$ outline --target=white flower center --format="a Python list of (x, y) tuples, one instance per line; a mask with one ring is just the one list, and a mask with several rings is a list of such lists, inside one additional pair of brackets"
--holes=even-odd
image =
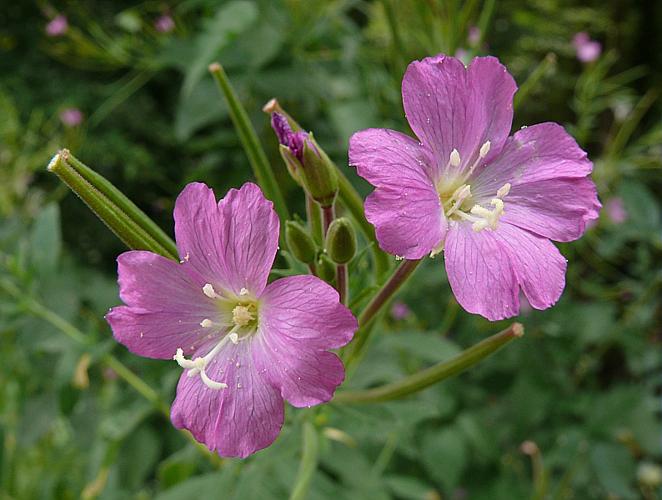
[[(240, 297), (233, 301), (217, 293), (211, 284), (204, 284), (203, 292), (208, 298), (218, 299), (220, 307), (224, 310), (231, 309), (232, 323), (230, 329), (205, 356), (192, 359), (186, 359), (182, 348), (178, 348), (173, 358), (182, 368), (188, 370), (187, 375), (191, 377), (198, 375), (206, 386), (214, 390), (227, 389), (227, 383), (213, 380), (206, 374), (206, 368), (227, 343), (231, 342), (235, 345), (248, 337), (256, 331), (257, 324), (257, 306), (256, 302), (248, 298), (249, 292), (243, 287), (240, 292)], [(222, 329), (227, 328), (227, 324), (215, 322), (205, 317), (200, 323), (200, 327)]]

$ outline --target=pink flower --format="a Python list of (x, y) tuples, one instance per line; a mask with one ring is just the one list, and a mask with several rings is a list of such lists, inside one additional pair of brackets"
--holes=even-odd
[(408, 259), (417, 259), (443, 251), (449, 282), (458, 301), (467, 311), (495, 320), (517, 315), (520, 307), (518, 296), (520, 287), (534, 308), (545, 309), (556, 303), (564, 288), (566, 261), (550, 240), (571, 241), (582, 236), (588, 221), (597, 218), (600, 206), (594, 184), (588, 177), (593, 165), (573, 139), (557, 124), (545, 123), (523, 128), (509, 137), (513, 114), (512, 103), (517, 84), (495, 57), (476, 57), (467, 68), (455, 58), (442, 55), (411, 63), (404, 76), (402, 90), (404, 107), (408, 121), (419, 140), (389, 129), (370, 129), (358, 132), (350, 139), (349, 161), (376, 188), (365, 203), (366, 218), (375, 226), (379, 245), (386, 251)]
[(574, 37), (572, 42), (575, 49), (578, 60), (584, 63), (588, 63), (597, 60), (600, 56), (602, 51), (602, 47), (600, 43), (590, 39), (589, 35), (585, 32), (579, 32)]
[(64, 35), (67, 31), (69, 27), (67, 17), (61, 14), (59, 14), (50, 21), (46, 26), (46, 32), (48, 36), (55, 37)]
[(479, 27), (475, 26), (470, 26), (468, 32), (467, 40), (470, 46), (475, 47), (480, 43), (481, 37), (481, 31)]
[(394, 302), (391, 308), (391, 316), (396, 320), (403, 320), (407, 318), (411, 313), (410, 308), (403, 302), (398, 301)]
[(339, 358), (326, 350), (341, 347), (350, 341), (358, 323), (346, 306), (340, 305), (337, 291), (315, 276), (293, 276), (266, 283), (278, 246), (279, 221), (273, 207), (255, 184), (247, 183), (239, 190), (233, 189), (217, 204), (213, 191), (204, 184), (192, 182), (178, 197), (174, 211), (176, 240), (181, 259), (179, 263), (147, 251), (129, 251), (118, 257), (120, 296), (126, 305), (113, 308), (106, 317), (113, 330), (114, 337), (131, 351), (145, 357), (174, 360), (183, 368), (171, 414), (173, 425), (190, 431), (196, 439), (223, 456), (245, 457), (271, 444), (277, 436), (283, 423), (283, 398), (297, 407), (305, 407), (329, 401), (344, 378), (344, 368)]
[(69, 127), (73, 127), (77, 126), (81, 124), (83, 120), (83, 113), (77, 108), (66, 108), (60, 112), (59, 116), (60, 120), (65, 126)]
[(154, 25), (156, 30), (162, 33), (169, 33), (175, 29), (175, 23), (170, 15), (164, 14), (155, 20)]
[(621, 224), (625, 222), (628, 218), (628, 214), (622, 199), (618, 197), (613, 197), (606, 201), (605, 206), (605, 210), (607, 215), (611, 221), (615, 224)]

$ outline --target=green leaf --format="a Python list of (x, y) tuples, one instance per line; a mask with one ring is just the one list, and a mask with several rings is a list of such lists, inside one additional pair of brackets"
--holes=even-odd
[(213, 18), (205, 22), (202, 31), (196, 40), (196, 55), (187, 69), (181, 93), (186, 96), (191, 93), (193, 89), (206, 73), (208, 65), (216, 58), (219, 51), (234, 39), (237, 35), (245, 30), (254, 23), (257, 18), (257, 8), (253, 3), (242, 0), (237, 0), (228, 3), (220, 7)]
[(231, 489), (235, 478), (236, 466), (230, 465), (220, 471), (206, 474), (190, 479), (164, 491), (156, 496), (154, 500), (190, 500), (194, 498), (219, 498), (219, 495), (227, 495)]
[(633, 459), (628, 450), (623, 446), (610, 443), (599, 443), (591, 448), (590, 459), (599, 481), (605, 490), (610, 494), (614, 496), (626, 499), (636, 498), (631, 483), (635, 473), (635, 464)]
[(461, 432), (453, 428), (447, 428), (440, 431), (436, 429), (426, 434), (421, 449), (423, 463), (431, 477), (438, 479), (446, 491), (450, 491), (458, 485), (462, 474), (469, 460), (467, 445)]
[(60, 218), (59, 207), (55, 204), (49, 204), (40, 212), (35, 221), (30, 236), (30, 253), (31, 261), (36, 271), (40, 274), (52, 274), (56, 269), (61, 250), (61, 239)]

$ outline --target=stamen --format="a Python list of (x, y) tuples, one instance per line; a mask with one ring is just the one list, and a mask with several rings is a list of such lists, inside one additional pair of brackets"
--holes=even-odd
[(454, 167), (458, 167), (461, 163), (461, 160), (460, 155), (457, 149), (453, 149), (451, 153), (450, 152), (449, 164)]
[(215, 291), (213, 287), (210, 283), (206, 283), (203, 287), (203, 293), (210, 298), (214, 299), (215, 298), (220, 298), (220, 297)]
[(509, 183), (505, 183), (497, 192), (497, 198), (502, 198), (508, 195), (511, 188), (511, 184)]
[(481, 147), (479, 153), (479, 155), (481, 159), (486, 157), (490, 150), (491, 146), (491, 143), (488, 139)]

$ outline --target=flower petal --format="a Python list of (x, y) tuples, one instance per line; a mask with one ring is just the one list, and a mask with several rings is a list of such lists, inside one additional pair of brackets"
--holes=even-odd
[(434, 180), (437, 174), (434, 168), (434, 161), (427, 149), (411, 137), (396, 131), (388, 129), (377, 129), (373, 128), (360, 131), (352, 135), (349, 142), (349, 164), (356, 167), (359, 175), (376, 187), (389, 186), (397, 186), (405, 179), (429, 184), (434, 187)]
[(349, 310), (339, 302), (338, 294), (331, 286), (313, 276), (296, 276), (280, 279), (270, 284), (261, 298), (260, 315), (260, 328), (253, 341), (254, 345), (253, 354), (256, 367), (275, 387), (279, 388), (284, 399), (297, 407), (311, 406), (330, 400), (336, 388), (344, 379), (344, 369), (342, 363), (336, 355), (324, 350), (347, 345), (358, 327), (357, 321)]
[(485, 158), (486, 162), (498, 153), (508, 136), (512, 125), (513, 107), (513, 96), (517, 88), (513, 78), (495, 57), (475, 57), (467, 69), (457, 58), (441, 55), (410, 63), (404, 76), (402, 86), (403, 103), (409, 124), (423, 144), (433, 151), (439, 169), (445, 172), (452, 150), (458, 150), (461, 162), (458, 167), (449, 166), (450, 173), (465, 171), (478, 160), (481, 146), (490, 140), (490, 152)]
[(189, 183), (177, 198), (174, 211), (175, 233), (178, 250), (183, 263), (197, 282), (200, 288), (210, 282), (217, 289), (227, 288), (224, 263), (221, 257), (222, 253), (221, 219), (216, 200), (213, 190), (202, 183)]
[(118, 269), (120, 292), (120, 297), (126, 305), (114, 308), (105, 316), (111, 326), (115, 338), (133, 352), (143, 356), (164, 359), (172, 358), (178, 348), (182, 347), (187, 354), (200, 345), (200, 340), (206, 333), (199, 324), (203, 319), (214, 317), (216, 310), (213, 303), (191, 279), (183, 266), (174, 261), (147, 251), (129, 251), (118, 256)]
[(477, 198), (491, 198), (507, 182), (513, 187), (524, 184), (559, 178), (581, 178), (591, 174), (592, 164), (585, 153), (561, 125), (547, 122), (521, 129), (508, 139), (500, 154), (479, 173), (471, 183), (473, 196)]
[(506, 223), (501, 223), (493, 233), (503, 247), (508, 249), (512, 266), (518, 282), (532, 307), (539, 309), (545, 309), (556, 303), (560, 297), (565, 287), (565, 274), (567, 266), (567, 262), (556, 247), (549, 239), (535, 235)]
[(220, 290), (227, 289), (238, 295), (244, 287), (257, 297), (264, 288), (278, 247), (279, 221), (270, 201), (265, 199), (259, 187), (251, 183), (245, 183), (240, 190), (232, 189), (217, 205), (213, 191), (204, 184), (192, 183), (187, 186), (178, 198), (175, 208), (175, 230), (178, 248), (185, 265), (200, 284), (210, 283)]
[(567, 242), (578, 239), (585, 232), (588, 222), (597, 219), (601, 205), (598, 200), (595, 184), (587, 177), (576, 179), (562, 178), (517, 185), (511, 188), (510, 192), (506, 199), (505, 211), (501, 220), (530, 231), (538, 235), (557, 241)]
[(218, 205), (223, 226), (222, 233), (222, 256), (226, 266), (225, 275), (233, 291), (238, 295), (243, 287), (256, 296), (260, 295), (264, 289), (278, 248), (279, 228), (279, 220), (271, 201), (267, 200), (258, 186), (252, 183), (245, 183), (239, 190), (231, 189)]
[(503, 319), (517, 315), (519, 308), (517, 279), (511, 265), (509, 253), (494, 236), (494, 232), (486, 230), (476, 233), (469, 223), (453, 223), (449, 229), (444, 249), (446, 270), (452, 290), (459, 304), (468, 312), (479, 314), (492, 321)]
[(350, 140), (349, 158), (350, 164), (357, 167), (357, 172), (377, 188), (367, 199), (365, 205), (366, 219), (375, 226), (377, 238), (381, 248), (390, 253), (410, 259), (418, 259), (429, 253), (443, 241), (446, 229), (446, 220), (443, 214), (440, 201), (434, 185), (432, 161), (424, 148), (409, 136), (387, 129), (369, 129), (354, 134)]
[[(275, 389), (262, 378), (253, 364), (249, 341), (241, 341), (237, 345), (227, 344), (208, 365), (206, 373), (212, 380), (228, 384), (227, 388), (218, 390), (207, 387), (202, 381), (199, 375), (189, 377), (186, 371), (181, 375), (177, 389), (177, 395), (171, 409), (171, 419), (175, 427), (189, 430), (197, 440), (203, 443), (210, 449), (225, 457), (245, 457), (270, 445), (277, 437), (283, 424), (284, 412), (282, 398)], [(209, 346), (204, 349), (200, 349), (196, 356), (203, 356), (214, 346)]]
[(453, 225), (449, 231), (445, 248), (446, 269), (452, 289), (458, 301), (467, 311), (480, 314), (492, 321), (516, 316), (519, 312), (519, 288), (521, 287), (531, 305), (538, 309), (548, 308), (558, 300), (565, 286), (566, 261), (555, 246), (547, 239), (502, 222), (496, 231), (486, 230), (476, 233), (468, 222)]

